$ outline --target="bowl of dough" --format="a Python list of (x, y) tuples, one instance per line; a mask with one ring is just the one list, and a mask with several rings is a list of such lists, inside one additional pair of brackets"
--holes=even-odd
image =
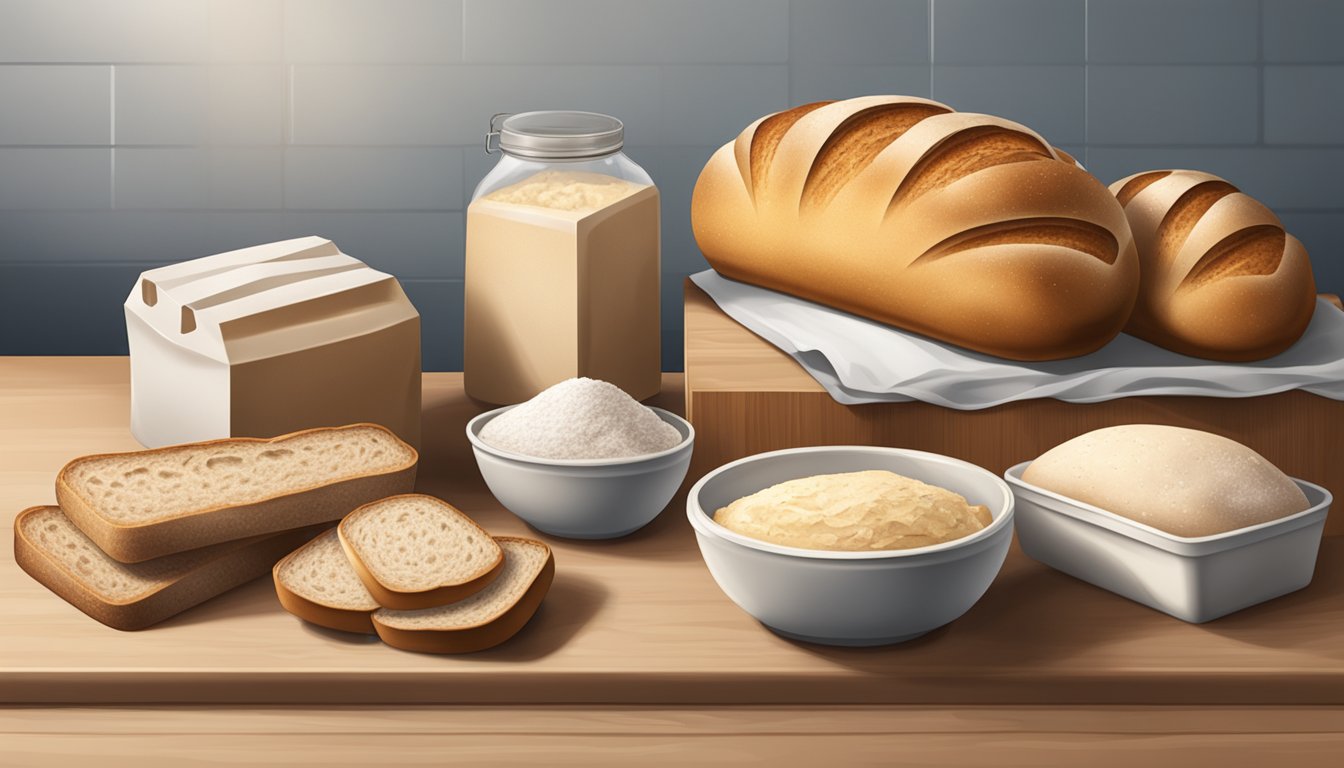
[(791, 639), (829, 645), (860, 646), (882, 645), (910, 640), (959, 618), (982, 597), (1002, 566), (1012, 538), (1014, 498), (1007, 484), (996, 475), (972, 464), (938, 454), (895, 448), (863, 446), (822, 446), (777, 451), (750, 456), (722, 466), (700, 479), (688, 493), (687, 512), (707, 568), (730, 600), (773, 631)]
[(472, 419), (465, 428), (478, 466), (489, 489), (503, 506), (541, 532), (567, 538), (604, 539), (628, 535), (648, 524), (667, 506), (687, 475), (694, 442), (694, 430), (690, 423), (667, 410), (643, 405), (611, 383), (587, 378), (574, 378), (556, 384), (526, 402), (489, 411)]

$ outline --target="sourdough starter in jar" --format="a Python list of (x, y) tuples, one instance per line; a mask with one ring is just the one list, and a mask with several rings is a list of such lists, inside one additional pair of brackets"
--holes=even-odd
[(660, 389), (659, 254), (659, 195), (648, 176), (620, 152), (621, 126), (614, 118), (586, 113), (526, 113), (506, 118), (500, 132), (501, 161), (477, 189), (467, 213), (464, 363), (466, 392), (489, 403), (507, 404), (525, 401), (554, 384), (577, 376), (612, 382), (636, 399), (647, 399)]

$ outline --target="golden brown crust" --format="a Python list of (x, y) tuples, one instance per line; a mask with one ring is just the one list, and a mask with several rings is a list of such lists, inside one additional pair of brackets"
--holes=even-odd
[(868, 166), (889, 145), (917, 123), (927, 117), (947, 112), (944, 108), (922, 103), (907, 104), (883, 104), (866, 108), (846, 119), (835, 129), (816, 155), (803, 188), (800, 206), (812, 209), (825, 207), (851, 179)]
[(769, 170), (779, 142), (787, 131), (796, 121), (816, 109), (833, 102), (817, 102), (803, 105), (774, 115), (762, 120), (752, 135), (750, 147), (750, 163), (751, 181), (754, 192), (766, 184)]
[(323, 523), (333, 523), (363, 503), (413, 489), (418, 457), (416, 450), (385, 427), (375, 424), (354, 424), (341, 427), (314, 428), (271, 438), (230, 438), (130, 452), (146, 456), (191, 447), (235, 444), (245, 442), (273, 443), (309, 433), (360, 428), (377, 428), (403, 445), (412, 457), (405, 465), (387, 471), (355, 477), (327, 485), (315, 486), (246, 505), (216, 507), (160, 520), (128, 525), (109, 520), (68, 481), (68, 474), (76, 464), (129, 454), (101, 454), (75, 458), (56, 475), (57, 502), (75, 524), (109, 556), (127, 564), (223, 542)]
[(541, 570), (520, 599), (503, 614), (492, 621), (472, 626), (448, 630), (414, 630), (394, 628), (380, 622), (374, 616), (373, 623), (379, 637), (388, 645), (404, 650), (427, 653), (448, 654), (470, 653), (494, 647), (508, 640), (520, 631), (536, 612), (553, 582), (555, 568), (553, 551), (543, 542), (517, 537), (496, 537), (497, 541), (523, 541), (546, 548), (547, 558)]
[(469, 597), (487, 587), (502, 571), (504, 563), (503, 553), (486, 569), (470, 580), (456, 584), (448, 584), (426, 590), (410, 592), (396, 591), (379, 582), (361, 558), (357, 550), (348, 540), (346, 530), (347, 523), (374, 505), (401, 498), (426, 498), (452, 509), (479, 531), (481, 536), (488, 540), (492, 538), (489, 533), (467, 515), (446, 502), (436, 497), (410, 493), (400, 494), (368, 503), (354, 510), (341, 521), (337, 528), (340, 544), (352, 566), (368, 591), (381, 606), (396, 610), (413, 610), (437, 607)]
[(14, 553), (16, 563), (38, 582), (92, 618), (112, 628), (127, 631), (144, 629), (212, 598), (263, 574), (279, 559), (320, 532), (321, 527), (312, 527), (215, 545), (202, 551), (203, 561), (189, 572), (154, 591), (129, 601), (110, 601), (101, 596), (83, 579), (65, 567), (24, 535), (22, 521), (25, 516), (53, 507), (32, 507), (18, 514), (14, 524)]
[(1121, 183), (1113, 184), (1110, 188), (1116, 195), (1122, 206), (1127, 205), (1130, 200), (1149, 185), (1170, 174), (1170, 171), (1158, 171), (1134, 175)]
[[(770, 140), (774, 146), (763, 185), (753, 137), (775, 118), (759, 121), (713, 155), (697, 182), (691, 207), (695, 237), (710, 264), (724, 276), (791, 294), (978, 351), (1021, 360), (1059, 359), (1094, 351), (1120, 332), (1138, 291), (1138, 260), (1123, 210), (1105, 187), (1029, 129), (992, 116), (953, 112), (935, 101), (882, 95), (836, 102), (808, 110)], [(745, 143), (752, 150), (749, 179), (741, 171)], [(970, 233), (992, 236), (968, 244)]]
[(1223, 361), (1252, 361), (1280, 354), (1298, 340), (1308, 325), (1315, 310), (1315, 287), (1309, 259), (1300, 241), (1286, 233), (1274, 213), (1218, 176), (1190, 170), (1161, 170), (1135, 174), (1110, 185), (1123, 205), (1137, 244), (1142, 276), (1139, 298), (1125, 331), (1185, 355)]

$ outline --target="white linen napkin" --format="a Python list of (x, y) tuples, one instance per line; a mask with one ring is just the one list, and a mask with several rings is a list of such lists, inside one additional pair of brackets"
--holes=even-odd
[(1180, 355), (1123, 333), (1098, 352), (1068, 360), (1023, 363), (965, 350), (831, 308), (722, 277), (711, 269), (690, 276), (731, 318), (790, 355), (840, 403), (853, 404), (918, 400), (960, 410), (977, 410), (1019, 400), (1053, 398), (1069, 402), (1087, 403), (1139, 395), (1182, 395), (1220, 397), (1250, 397), (1299, 388), (1334, 400), (1344, 400), (1344, 314), (1322, 299), (1306, 332), (1294, 346), (1272, 359), (1249, 363), (1221, 363)]

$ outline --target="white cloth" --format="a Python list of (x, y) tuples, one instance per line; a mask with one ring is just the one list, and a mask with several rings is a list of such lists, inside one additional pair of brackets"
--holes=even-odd
[(710, 269), (690, 276), (729, 316), (793, 357), (840, 403), (853, 404), (918, 400), (960, 410), (977, 410), (1019, 400), (1046, 398), (1083, 403), (1140, 395), (1182, 395), (1216, 397), (1250, 397), (1299, 388), (1334, 400), (1344, 400), (1344, 313), (1320, 299), (1308, 330), (1292, 348), (1269, 360), (1247, 363), (1220, 363), (1184, 356), (1123, 334), (1097, 352), (1073, 359), (1034, 363), (1017, 362), (965, 350), (805, 300), (728, 279)]

